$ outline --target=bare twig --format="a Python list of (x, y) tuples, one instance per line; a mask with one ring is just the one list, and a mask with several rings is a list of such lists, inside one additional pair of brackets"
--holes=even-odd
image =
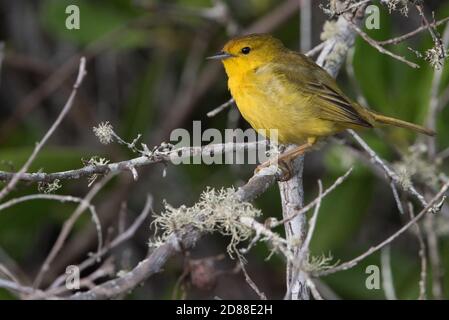
[[(313, 214), (308, 223), (309, 225), (305, 239), (304, 239), (294, 261), (291, 262), (292, 268), (292, 283), (296, 283), (299, 277), (304, 277), (306, 280), (305, 284), (311, 291), (312, 295), (316, 299), (320, 296), (308, 274), (302, 270), (303, 263), (308, 260), (309, 254), (309, 250), (310, 242), (312, 238), (315, 228), (317, 219), (323, 196), (322, 184), (320, 180), (318, 181), (319, 189), (318, 197), (314, 200), (318, 200)], [(293, 286), (289, 285), (287, 289), (284, 299), (288, 299), (292, 293)]]
[(436, 226), (434, 216), (427, 216), (424, 222), (424, 227), (429, 255), (429, 260), (432, 272), (432, 294), (435, 299), (443, 299), (443, 278), (442, 263), (439, 251), (439, 244), (438, 237), (436, 233)]
[(444, 194), (446, 193), (449, 188), (449, 182), (447, 182), (433, 198), (421, 212), (412, 219), (410, 221), (389, 237), (377, 245), (371, 248), (362, 254), (348, 262), (339, 265), (333, 268), (322, 271), (316, 273), (315, 276), (322, 276), (332, 274), (336, 272), (346, 270), (352, 268), (365, 258), (378, 251), (384, 247), (389, 244), (401, 235), (406, 231), (426, 214), (429, 212), (433, 213), (438, 212), (443, 204), (445, 198)]
[[(78, 179), (82, 177), (89, 177), (93, 175), (104, 175), (108, 173), (116, 173), (130, 170), (130, 168), (136, 168), (156, 163), (167, 162), (180, 162), (184, 159), (197, 156), (209, 156), (212, 154), (216, 155), (221, 154), (255, 149), (267, 146), (267, 141), (263, 140), (261, 141), (242, 143), (236, 143), (212, 144), (204, 146), (190, 147), (183, 147), (165, 152), (156, 152), (152, 154), (138, 157), (132, 159), (114, 163), (110, 163), (105, 165), (88, 165), (79, 169), (70, 170), (61, 172), (49, 173), (40, 172), (32, 173), (28, 173), (22, 172), (19, 179), (20, 181), (37, 182), (51, 182), (57, 179), (61, 180), (74, 179)], [(12, 179), (17, 174), (9, 172), (0, 171), (0, 181), (7, 181)]]
[(44, 136), (40, 142), (38, 142), (29, 158), (19, 171), (15, 174), (13, 176), (9, 182), (0, 192), (0, 200), (4, 198), (15, 186), (21, 178), (22, 174), (26, 172), (37, 155), (60, 124), (66, 115), (70, 110), (72, 106), (77, 93), (77, 91), (82, 82), (84, 77), (86, 73), (85, 69), (86, 61), (84, 57), (80, 61), (79, 70), (77, 78), (73, 87), (73, 90), (68, 100), (63, 108), (61, 112), (53, 124)]
[(305, 52), (311, 49), (312, 43), (312, 7), (311, 0), (301, 0), (300, 15), (300, 48), (301, 52)]
[(383, 287), (385, 295), (388, 300), (397, 300), (395, 290), (392, 272), (391, 265), (391, 250), (389, 244), (381, 250), (381, 270)]
[(248, 284), (259, 297), (262, 300), (267, 300), (267, 299), (266, 295), (262, 292), (248, 274), (244, 265), (245, 263), (240, 255), (238, 255), (239, 263), (240, 263), (240, 267), (244, 275), (245, 279)]
[[(433, 216), (427, 216), (424, 225), (429, 253), (430, 263), (432, 270), (432, 288), (433, 296), (438, 299), (442, 299), (443, 293), (443, 281), (442, 264), (439, 249), (438, 237), (435, 231), (435, 222)], [(435, 70), (433, 76), (426, 121), (427, 126), (431, 129), (435, 131), (439, 109), (439, 92), (442, 79), (444, 62), (444, 57), (441, 60), (442, 67)], [(434, 41), (435, 45), (442, 47), (441, 51), (443, 55), (445, 54), (445, 50), (444, 46), (449, 42), (449, 24), (447, 24), (442, 39), (437, 35), (435, 30), (430, 26), (423, 12), (423, 9), (421, 5), (416, 5), (416, 7)], [(437, 154), (436, 140), (429, 137), (426, 140), (427, 144), (428, 158), (430, 162), (434, 161)]]
[(353, 169), (354, 168), (350, 168), (345, 174), (336, 179), (334, 183), (321, 194), (319, 194), (319, 196), (313, 200), (308, 204), (302, 208), (292, 216), (289, 216), (271, 225), (272, 228), (276, 227), (280, 225), (284, 224), (289, 221), (297, 215), (301, 215), (304, 214), (314, 207), (318, 205), (322, 200), (325, 197), (334, 190), (342, 183), (344, 182), (351, 173)]
[[(426, 124), (429, 129), (434, 131), (436, 130), (437, 116), (439, 111), (439, 94), (442, 77), (443, 72), (443, 68), (434, 70), (433, 75), (429, 101), (427, 112)], [(429, 137), (427, 138), (428, 154), (432, 161), (436, 154), (436, 143), (434, 138)], [(449, 24), (447, 24), (444, 32), (442, 41), (442, 45), (449, 43)], [(433, 30), (430, 27), (429, 30)]]
[(216, 115), (229, 107), (236, 102), (234, 100), (232, 97), (231, 99), (217, 107), (211, 111), (207, 113), (208, 118), (209, 117), (213, 117), (216, 116)]
[(433, 26), (429, 22), (424, 13), (423, 3), (417, 3), (415, 6), (417, 10), (423, 21), (426, 28), (429, 32), (435, 45), (439, 46), (440, 47), (440, 51), (444, 60), (446, 52), (442, 39), (437, 34), (437, 32)]
[(420, 66), (408, 60), (401, 56), (397, 55), (386, 49), (380, 45), (379, 45), (377, 41), (373, 39), (360, 28), (358, 26), (351, 22), (349, 22), (351, 26), (364, 40), (381, 53), (384, 54), (391, 56), (393, 58), (405, 63), (411, 67), (414, 68), (419, 68)]
[(306, 283), (308, 287), (309, 287), (313, 297), (316, 300), (323, 300), (323, 298), (319, 292), (315, 285), (314, 280), (309, 277), (307, 277)]
[[(359, 135), (352, 130), (348, 130), (348, 131), (361, 147), (367, 152), (371, 159), (373, 163), (380, 167), (390, 179), (394, 181), (398, 185), (400, 185), (400, 180), (398, 176), (376, 153)], [(423, 207), (427, 207), (427, 202), (422, 194), (419, 193), (412, 184), (411, 184), (402, 189), (414, 197), (420, 202)]]
[[(427, 297), (426, 289), (427, 281), (427, 255), (426, 244), (424, 240), (424, 236), (419, 223), (415, 223), (416, 229), (416, 235), (420, 246), (419, 255), (421, 263), (421, 268), (419, 284), (419, 295), (418, 300), (425, 300)], [(410, 219), (413, 219), (415, 217), (414, 212), (413, 205), (409, 202), (409, 209)]]
[(396, 185), (393, 181), (390, 181), (390, 187), (391, 187), (394, 198), (399, 212), (401, 213), (399, 214), (404, 214), (404, 210), (402, 204)]
[[(45, 274), (48, 270), (55, 257), (59, 253), (63, 246), (75, 223), (90, 203), (94, 197), (115, 174), (109, 174), (93, 186), (91, 190), (87, 194), (84, 199), (79, 205), (69, 218), (65, 222), (61, 231), (56, 241), (47, 257), (41, 267), (38, 273), (34, 282), (34, 287), (37, 288), (39, 287), (42, 281)], [(100, 222), (96, 223), (97, 231), (99, 237), (99, 241), (98, 245), (97, 252), (100, 252), (102, 245), (102, 238)]]
[(298, 214), (304, 204), (304, 200), (302, 175), (304, 159), (303, 156), (295, 159), (293, 166), (296, 174), (288, 181), (278, 183), (282, 204), (282, 212), (283, 218), (292, 217), (289, 221), (284, 224), (286, 234), (286, 238), (289, 243), (295, 244), (294, 253), (294, 258), (287, 261), (287, 290), (286, 299), (297, 300), (309, 300), (309, 295), (306, 284), (305, 273), (295, 265), (295, 261), (299, 266), (301, 260), (299, 256), (300, 246), (303, 242), (306, 235), (307, 223), (306, 216)]
[[(103, 257), (106, 253), (115, 248), (132, 237), (138, 229), (147, 218), (150, 212), (152, 211), (153, 199), (151, 195), (148, 195), (145, 205), (140, 214), (131, 225), (127, 230), (120, 234), (113, 240), (107, 245), (102, 248), (97, 254), (90, 256), (87, 260), (83, 261), (80, 265), (78, 265), (80, 272), (81, 272), (98, 261), (99, 258)], [(64, 273), (56, 279), (48, 288), (52, 289), (56, 288), (62, 284), (66, 277)]]
[(323, 188), (321, 180), (319, 180), (318, 183), (319, 189), (319, 193), (317, 199), (319, 199), (315, 207), (314, 213), (310, 219), (309, 224), (308, 232), (301, 249), (305, 252), (308, 252), (313, 234), (314, 233), (318, 215), (323, 197)]
[[(377, 41), (377, 44), (383, 46), (391, 44), (399, 44), (399, 43), (404, 41), (427, 29), (427, 26), (422, 26), (410, 32), (400, 36), (394, 38), (388, 39), (387, 40)], [(436, 27), (448, 21), (449, 21), (449, 17), (446, 17), (436, 22), (430, 24), (431, 27)]]
[(3, 288), (12, 291), (18, 292), (24, 294), (32, 294), (36, 292), (36, 290), (31, 287), (23, 286), (19, 284), (16, 282), (4, 279), (0, 279), (0, 288)]

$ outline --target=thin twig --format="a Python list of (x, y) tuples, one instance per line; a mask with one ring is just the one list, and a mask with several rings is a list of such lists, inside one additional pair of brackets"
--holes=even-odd
[(306, 283), (310, 290), (314, 299), (317, 300), (323, 300), (323, 298), (319, 292), (315, 285), (314, 280), (309, 277), (307, 277)]
[[(19, 179), (20, 181), (33, 182), (51, 182), (57, 179), (61, 180), (74, 179), (78, 179), (82, 177), (89, 177), (93, 175), (104, 175), (108, 173), (116, 173), (130, 170), (130, 168), (136, 168), (152, 164), (166, 162), (172, 162), (177, 163), (189, 158), (199, 156), (206, 156), (215, 155), (256, 149), (268, 146), (267, 141), (261, 139), (261, 141), (242, 143), (235, 143), (231, 142), (222, 144), (211, 144), (204, 146), (186, 147), (182, 147), (166, 152), (158, 152), (148, 155), (138, 157), (128, 160), (102, 165), (88, 165), (78, 169), (59, 172), (49, 173), (42, 172), (30, 173), (22, 172)], [(7, 181), (13, 179), (17, 174), (10, 172), (0, 171), (0, 181)]]
[[(381, 159), (373, 149), (356, 133), (352, 130), (347, 130), (357, 142), (368, 154), (373, 162), (381, 168), (391, 180), (392, 180), (398, 185), (400, 185), (400, 180), (397, 174), (387, 165), (385, 161)], [(423, 207), (427, 207), (427, 202), (422, 194), (419, 193), (412, 184), (411, 184), (403, 188), (406, 192), (413, 196), (420, 202)]]
[(31, 287), (23, 286), (13, 281), (8, 280), (4, 279), (0, 279), (0, 288), (3, 288), (12, 291), (14, 291), (25, 294), (33, 294), (37, 291), (35, 289)]
[(300, 48), (301, 52), (305, 52), (311, 49), (312, 43), (312, 3), (311, 5), (312, 0), (301, 0), (300, 13), (300, 31)]
[[(115, 174), (109, 174), (101, 180), (95, 184), (87, 194), (84, 199), (79, 205), (69, 218), (65, 221), (62, 229), (50, 252), (41, 267), (35, 279), (33, 286), (34, 288), (38, 288), (40, 285), (46, 272), (47, 272), (51, 264), (55, 258), (62, 248), (75, 223), (87, 207), (91, 202), (93, 198), (112, 178)], [(96, 224), (97, 232), (99, 236), (99, 241), (98, 245), (97, 252), (100, 252), (102, 247), (102, 241), (101, 226), (98, 221)]]
[[(443, 72), (444, 60), (442, 61), (443, 65), (441, 68), (434, 70), (432, 81), (428, 106), (427, 111), (426, 125), (429, 129), (434, 131), (436, 130), (437, 118), (439, 111), (439, 95), (440, 87), (442, 79)], [(427, 137), (428, 154), (431, 160), (433, 160), (436, 154), (436, 140), (432, 137)], [(447, 44), (449, 41), (449, 22), (446, 26), (443, 36), (442, 43)]]
[(392, 272), (391, 265), (391, 252), (390, 245), (388, 245), (381, 250), (381, 270), (383, 287), (385, 295), (388, 300), (397, 300), (395, 290)]
[(267, 299), (266, 295), (262, 292), (248, 274), (244, 265), (245, 263), (240, 255), (237, 255), (239, 260), (240, 266), (241, 269), (245, 277), (245, 279), (246, 281), (256, 294), (258, 295), (261, 300), (267, 300)]
[[(134, 235), (137, 230), (147, 218), (149, 214), (152, 210), (153, 202), (153, 197), (150, 195), (148, 195), (143, 209), (139, 216), (135, 220), (127, 230), (120, 234), (112, 241), (107, 245), (104, 246), (97, 254), (90, 256), (87, 260), (83, 261), (80, 265), (78, 265), (80, 272), (81, 272), (96, 262), (108, 252), (129, 239)], [(48, 288), (53, 289), (61, 285), (65, 279), (67, 275), (63, 274), (56, 279)]]
[[(292, 268), (292, 279), (291, 283), (287, 288), (286, 295), (285, 293), (284, 299), (288, 299), (292, 295), (293, 285), (298, 281), (298, 277), (303, 276), (306, 280), (304, 284), (310, 289), (312, 294), (315, 298), (315, 299), (319, 296), (318, 292), (314, 286), (314, 283), (310, 281), (310, 279), (307, 273), (303, 272), (302, 267), (303, 263), (308, 260), (309, 254), (309, 250), (310, 242), (312, 238), (315, 228), (317, 219), (323, 196), (322, 184), (320, 180), (318, 182), (319, 187), (319, 191), (317, 199), (318, 201), (315, 207), (314, 212), (312, 216), (309, 221), (309, 225), (306, 236), (302, 244), (295, 257), (295, 260), (291, 262)], [(315, 290), (317, 292), (312, 292)], [(302, 288), (303, 290), (306, 288)]]
[(405, 63), (411, 67), (414, 68), (420, 68), (420, 66), (408, 60), (401, 56), (397, 55), (386, 49), (380, 45), (379, 45), (377, 41), (373, 39), (360, 28), (356, 25), (353, 23), (349, 21), (349, 25), (369, 44), (380, 52), (380, 53), (391, 56), (393, 58)]
[(401, 200), (399, 196), (399, 194), (395, 183), (391, 180), (390, 183), (390, 187), (391, 187), (394, 198), (399, 212), (400, 214), (404, 214), (404, 211)]
[(231, 106), (235, 102), (233, 98), (231, 98), (231, 99), (217, 107), (211, 111), (207, 113), (207, 117), (211, 118), (212, 117), (216, 116), (219, 113)]
[[(419, 284), (419, 295), (418, 299), (423, 300), (427, 299), (427, 294), (426, 290), (427, 282), (427, 254), (426, 245), (424, 240), (424, 236), (419, 223), (415, 223), (416, 229), (416, 235), (420, 246), (419, 255), (421, 263), (421, 268)], [(409, 209), (410, 219), (415, 218), (413, 205), (409, 201)]]
[(321, 202), (324, 197), (325, 197), (331, 192), (337, 188), (340, 184), (344, 182), (351, 173), (353, 169), (352, 166), (345, 174), (336, 179), (332, 185), (328, 188), (320, 195), (308, 204), (295, 213), (294, 215), (286, 217), (270, 226), (273, 228), (286, 223), (292, 219), (297, 215), (301, 215), (307, 212)]
[(442, 264), (439, 247), (438, 237), (436, 233), (436, 226), (434, 216), (426, 216), (424, 223), (424, 228), (427, 242), (427, 246), (429, 254), (429, 260), (432, 272), (432, 292), (433, 298), (438, 299), (443, 299), (443, 279)]
[(429, 22), (424, 13), (423, 3), (419, 3), (415, 5), (415, 6), (420, 16), (421, 16), (425, 26), (431, 36), (433, 41), (434, 41), (434, 44), (440, 47), (440, 51), (443, 56), (442, 57), (444, 60), (445, 56), (445, 52), (446, 52), (442, 39), (437, 35), (437, 31), (434, 28)]
[[(427, 30), (427, 26), (422, 26), (408, 33), (404, 34), (404, 35), (389, 39), (380, 41), (376, 41), (379, 45), (383, 46), (392, 44), (395, 45), (408, 39), (425, 30)], [(436, 22), (430, 24), (431, 27), (436, 27), (448, 21), (449, 21), (449, 17), (446, 17)]]
[(60, 124), (64, 118), (70, 110), (72, 106), (77, 93), (78, 89), (82, 82), (86, 73), (85, 68), (86, 60), (83, 56), (80, 61), (79, 70), (77, 78), (73, 87), (73, 90), (61, 112), (53, 124), (44, 136), (41, 141), (37, 143), (32, 153), (26, 162), (18, 172), (14, 174), (12, 178), (9, 182), (0, 192), (0, 200), (4, 198), (15, 186), (21, 178), (22, 174), (26, 172), (38, 154), (51, 136)]
[(346, 270), (351, 268), (357, 265), (361, 261), (372, 254), (378, 251), (384, 247), (389, 244), (401, 235), (406, 231), (426, 214), (430, 212), (433, 214), (441, 209), (445, 197), (444, 195), (449, 188), (449, 180), (433, 198), (423, 210), (406, 224), (402, 227), (399, 230), (383, 241), (352, 260), (339, 265), (333, 268), (318, 272), (313, 276), (323, 276), (335, 273), (336, 272)]
[(323, 197), (323, 188), (321, 180), (319, 180), (318, 183), (319, 189), (319, 193), (317, 199), (319, 199), (315, 207), (315, 209), (313, 214), (309, 221), (309, 226), (308, 230), (307, 235), (303, 244), (301, 250), (308, 252), (310, 244), (313, 234), (314, 233), (318, 215)]
[[(435, 231), (435, 224), (433, 216), (427, 216), (424, 225), (426, 232), (427, 243), (429, 251), (430, 264), (432, 269), (432, 288), (433, 296), (438, 299), (441, 299), (443, 295), (443, 281), (442, 264), (439, 249), (438, 237)], [(439, 93), (443, 74), (444, 56), (441, 62), (442, 66), (434, 71), (430, 93), (426, 123), (428, 128), (435, 131), (438, 117)], [(423, 9), (421, 5), (416, 5), (416, 7), (434, 41), (435, 45), (442, 47), (441, 51), (443, 55), (445, 51), (444, 45), (449, 42), (449, 24), (447, 24), (443, 34), (443, 38), (440, 38), (429, 24), (423, 12)], [(429, 162), (434, 162), (437, 154), (437, 147), (435, 139), (429, 137), (426, 139), (427, 145), (427, 149)]]

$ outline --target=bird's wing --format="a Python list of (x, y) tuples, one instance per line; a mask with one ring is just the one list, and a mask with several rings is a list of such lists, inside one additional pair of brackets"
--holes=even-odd
[(360, 113), (359, 110), (355, 108), (353, 103), (345, 96), (336, 91), (331, 87), (321, 82), (309, 82), (305, 84), (309, 90), (313, 90), (316, 105), (319, 109), (321, 119), (329, 120), (366, 127), (373, 127)]
[(278, 63), (274, 62), (273, 68), (276, 73), (285, 79), (294, 86), (297, 91), (311, 96), (313, 107), (317, 109), (316, 115), (322, 119), (338, 122), (346, 124), (367, 127), (373, 127), (367, 118), (368, 111), (363, 110), (363, 107), (357, 105), (353, 102), (341, 91), (333, 78), (324, 70), (307, 57), (297, 53), (291, 52), (286, 59), (282, 59), (288, 63)]

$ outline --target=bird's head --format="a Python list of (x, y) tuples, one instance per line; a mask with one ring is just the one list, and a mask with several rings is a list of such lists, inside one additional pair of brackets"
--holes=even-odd
[(221, 52), (209, 58), (210, 59), (218, 59), (222, 61), (229, 77), (233, 76), (237, 73), (241, 73), (256, 69), (273, 60), (280, 53), (285, 50), (285, 48), (281, 41), (267, 34), (252, 34), (232, 39), (226, 43)]

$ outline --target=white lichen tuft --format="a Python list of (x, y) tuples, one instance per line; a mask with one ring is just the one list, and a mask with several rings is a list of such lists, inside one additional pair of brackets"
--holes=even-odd
[(100, 143), (107, 145), (107, 144), (111, 143), (114, 139), (114, 134), (113, 127), (108, 121), (100, 123), (97, 127), (93, 127), (93, 131), (96, 137), (99, 139)]
[(407, 17), (408, 15), (409, 10), (408, 3), (410, 1), (406, 0), (381, 0), (381, 4), (382, 3), (386, 5), (388, 9), (390, 14), (395, 11), (398, 11), (403, 15)]
[(340, 62), (345, 60), (344, 59), (349, 48), (348, 47), (345, 43), (341, 42), (337, 42), (334, 47), (333, 51), (329, 54), (326, 60), (326, 66), (330, 69), (334, 69), (342, 63)]
[(320, 35), (320, 39), (323, 41), (325, 41), (332, 38), (338, 33), (338, 29), (336, 26), (336, 21), (327, 20), (324, 24), (322, 33)]
[(97, 156), (93, 156), (89, 160), (85, 161), (87, 160), (82, 159), (82, 161), (85, 166), (101, 166), (106, 165), (111, 161), (107, 159)]
[(433, 47), (425, 52), (425, 56), (424, 58), (435, 70), (439, 70), (443, 67), (445, 59), (447, 59), (449, 53), (444, 47), (444, 46), (438, 43), (435, 43), (434, 47)]
[(430, 163), (427, 161), (425, 156), (427, 151), (426, 145), (422, 144), (416, 144), (418, 145), (411, 146), (408, 151), (403, 157), (401, 161), (395, 163), (393, 167), (399, 178), (399, 183), (403, 189), (408, 189), (411, 185), (412, 178), (415, 177), (427, 184), (437, 187), (438, 185), (438, 164), (434, 163)]
[(56, 179), (51, 182), (44, 182), (42, 181), (38, 183), (38, 191), (42, 193), (48, 194), (56, 192), (56, 191), (62, 187), (62, 186), (59, 179)]
[(304, 260), (303, 265), (302, 267), (305, 272), (312, 273), (318, 273), (325, 270), (333, 268), (338, 265), (339, 261), (337, 261), (333, 263), (331, 263), (333, 259), (333, 257), (330, 253), (327, 256), (323, 254), (319, 256), (313, 256), (309, 255), (307, 259)]
[(165, 203), (165, 210), (154, 218), (153, 224), (157, 233), (160, 229), (161, 233), (157, 239), (149, 242), (151, 247), (157, 247), (161, 245), (174, 233), (180, 238), (190, 228), (194, 228), (202, 232), (207, 233), (218, 232), (223, 235), (232, 237), (227, 248), (228, 252), (231, 257), (235, 254), (239, 254), (236, 247), (239, 243), (248, 239), (253, 235), (253, 230), (239, 221), (240, 217), (249, 217), (254, 218), (260, 216), (261, 212), (249, 203), (239, 201), (235, 195), (235, 190), (232, 188), (217, 190), (209, 188), (203, 192), (199, 201), (191, 207), (183, 205), (177, 208)]
[[(102, 166), (106, 165), (111, 161), (107, 159), (98, 156), (94, 156), (89, 159), (90, 160), (81, 159), (85, 167), (86, 166)], [(90, 187), (97, 179), (100, 175), (95, 173), (88, 177), (88, 186)]]

